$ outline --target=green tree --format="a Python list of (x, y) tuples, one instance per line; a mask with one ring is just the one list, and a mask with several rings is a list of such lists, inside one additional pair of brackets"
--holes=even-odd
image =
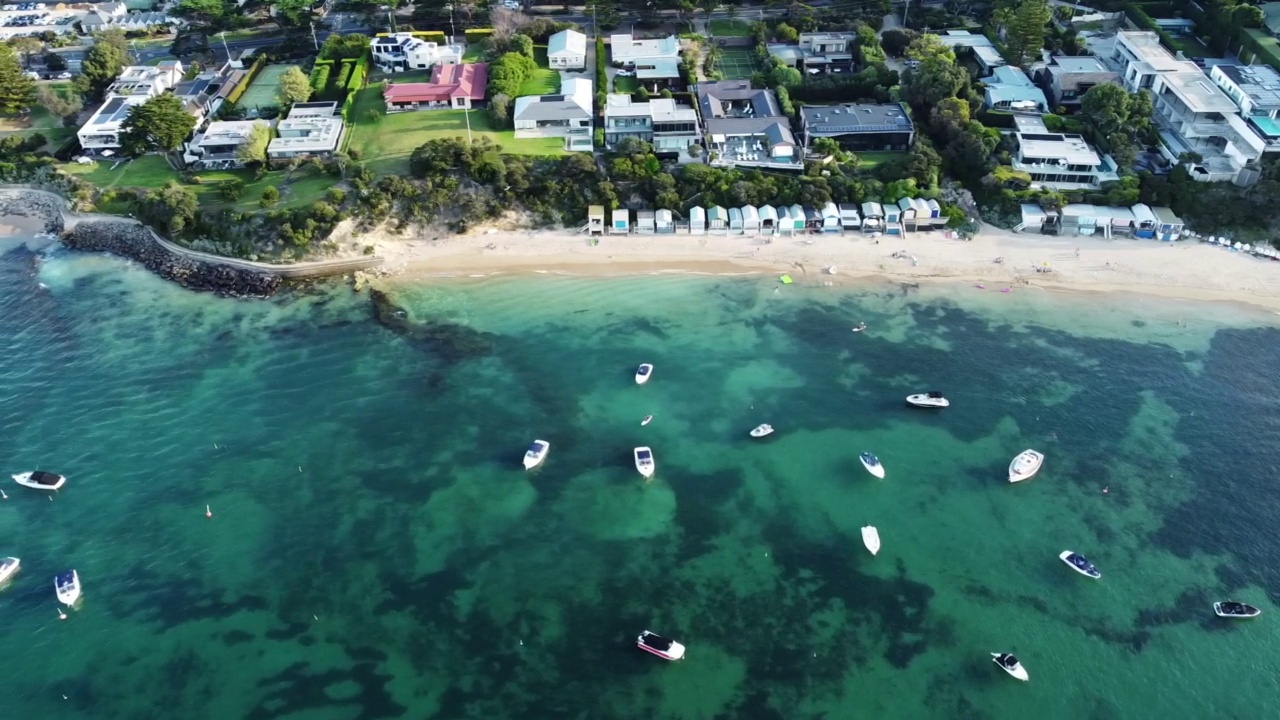
[(777, 38), (783, 42), (797, 42), (799, 33), (794, 27), (784, 22), (776, 26), (774, 31)]
[(220, 196), (224, 199), (230, 201), (238, 200), (242, 196), (245, 189), (245, 182), (238, 178), (233, 178), (222, 183), (218, 189)]
[(278, 99), (283, 104), (292, 104), (306, 101), (311, 97), (312, 89), (308, 76), (296, 66), (291, 66), (280, 77), (278, 81), (279, 88)]
[(10, 46), (21, 56), (24, 67), (30, 67), (30, 59), (33, 54), (41, 52), (44, 47), (44, 42), (35, 37), (29, 36), (18, 36), (9, 41)]
[(15, 114), (29, 109), (35, 102), (36, 97), (34, 81), (27, 77), (23, 71), (14, 48), (7, 45), (0, 45), (0, 114)]
[(889, 57), (900, 57), (904, 54), (916, 35), (913, 31), (901, 28), (892, 28), (884, 31), (880, 38), (880, 43), (882, 48)]
[(198, 200), (194, 192), (175, 181), (171, 181), (162, 188), (151, 191), (140, 198), (138, 210), (140, 220), (162, 228), (170, 235), (177, 235), (192, 224), (199, 209)]
[(922, 35), (912, 42), (906, 53), (909, 58), (918, 61), (918, 65), (908, 69), (901, 75), (901, 98), (924, 113), (946, 98), (955, 97), (968, 80), (967, 72), (956, 64), (954, 52), (935, 35)]
[(1040, 58), (1053, 11), (1047, 0), (1002, 0), (993, 15), (994, 21), (1005, 30), (1006, 59), (1011, 65), (1023, 67)]
[(523, 34), (514, 34), (510, 40), (510, 44), (515, 51), (527, 57), (532, 60), (534, 59), (534, 44), (532, 38)]
[(212, 27), (220, 27), (227, 14), (228, 4), (222, 0), (182, 0), (172, 11), (174, 15), (189, 20), (194, 24)]
[(48, 85), (37, 88), (37, 97), (39, 104), (45, 108), (52, 114), (60, 118), (73, 118), (78, 115), (83, 108), (83, 103), (79, 95), (74, 93), (65, 94)]
[(100, 98), (107, 87), (115, 80), (126, 63), (127, 55), (113, 43), (105, 42), (98, 42), (87, 51), (81, 65), (81, 74), (75, 79), (75, 86), (83, 94), (95, 99)]
[(238, 147), (236, 151), (236, 158), (245, 165), (260, 165), (266, 163), (266, 151), (271, 139), (271, 130), (264, 122), (258, 122), (254, 126), (244, 144)]
[(1153, 108), (1150, 97), (1144, 92), (1130, 93), (1120, 86), (1110, 82), (1091, 87), (1081, 99), (1081, 112), (1089, 131), (1090, 139), (1109, 152), (1121, 167), (1131, 165), (1136, 158), (1144, 137), (1150, 132)]
[(132, 108), (121, 125), (120, 141), (123, 153), (135, 157), (151, 151), (171, 152), (179, 148), (190, 135), (196, 124), (196, 118), (187, 112), (181, 100), (172, 94), (164, 93)]
[(278, 203), (280, 199), (280, 191), (274, 186), (268, 186), (263, 191), (259, 203), (261, 207), (266, 208), (270, 207)]
[(304, 27), (312, 20), (312, 8), (314, 4), (312, 0), (272, 0), (271, 4), (274, 8), (276, 23), (282, 27)]

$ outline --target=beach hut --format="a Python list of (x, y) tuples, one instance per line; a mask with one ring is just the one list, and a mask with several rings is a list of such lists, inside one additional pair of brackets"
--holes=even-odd
[(636, 220), (635, 229), (638, 234), (653, 234), (655, 231), (655, 213), (651, 210), (641, 210), (636, 212)]
[(612, 222), (610, 228), (610, 234), (628, 234), (630, 231), (630, 212), (625, 209), (618, 209), (613, 211), (612, 216)]
[(833, 202), (827, 202), (820, 211), (822, 218), (822, 229), (824, 233), (831, 233), (840, 232), (842, 228), (841, 216), (837, 205)]
[(741, 208), (732, 207), (728, 209), (728, 228), (730, 234), (742, 234), (743, 230), (743, 215)]
[(587, 229), (590, 234), (596, 235), (604, 233), (606, 219), (605, 210), (602, 205), (590, 205), (588, 209), (588, 224)]
[(914, 199), (905, 197), (898, 200), (897, 204), (900, 214), (900, 220), (903, 232), (914, 232), (917, 228), (917, 212)]
[(932, 230), (933, 226), (930, 216), (930, 209), (926, 200), (920, 198), (916, 198), (912, 200), (915, 212), (916, 230), (921, 231)]
[(1064, 206), (1061, 210), (1061, 231), (1064, 236), (1072, 236), (1076, 235), (1091, 236), (1097, 232), (1099, 226), (1097, 209), (1093, 205), (1072, 203)]
[(1107, 218), (1107, 227), (1104, 231), (1104, 237), (1126, 237), (1130, 235), (1135, 225), (1135, 216), (1130, 208), (1113, 206), (1104, 206), (1099, 214)]
[(1169, 208), (1157, 207), (1151, 209), (1155, 215), (1159, 225), (1157, 236), (1161, 241), (1173, 241), (1178, 239), (1182, 234), (1184, 230), (1184, 224)]
[(841, 225), (843, 230), (857, 230), (861, 228), (861, 217), (856, 204), (848, 203), (840, 203), (838, 207), (841, 219)]
[(862, 225), (862, 229), (867, 232), (882, 232), (884, 223), (884, 211), (881, 205), (876, 202), (869, 201), (863, 203), (861, 207)]
[(935, 227), (946, 225), (948, 219), (943, 217), (940, 204), (936, 199), (929, 199), (925, 201), (929, 209), (929, 219)]
[(748, 205), (741, 208), (743, 231), (746, 234), (759, 234), (761, 226), (759, 210), (754, 206)]
[(902, 228), (900, 223), (901, 215), (901, 211), (898, 205), (894, 203), (882, 204), (884, 212), (884, 225), (886, 235), (902, 235)]
[(1022, 203), (1020, 207), (1021, 221), (1013, 230), (1021, 232), (1035, 232), (1044, 233), (1052, 224), (1050, 214), (1044, 210), (1036, 203)]
[(788, 207), (788, 214), (789, 220), (788, 225), (790, 233), (802, 233), (805, 228), (805, 216), (804, 209), (798, 204), (794, 204)]
[(759, 208), (760, 229), (762, 234), (769, 235), (774, 234), (777, 229), (779, 218), (779, 212), (772, 206), (768, 205), (764, 205)]
[(660, 209), (655, 211), (655, 232), (659, 234), (669, 234), (675, 231), (674, 219), (672, 211), (665, 209)]
[(1149, 206), (1139, 203), (1131, 207), (1131, 211), (1134, 216), (1134, 223), (1133, 232), (1136, 237), (1146, 239), (1151, 239), (1155, 237), (1158, 224), (1154, 213)]
[(729, 215), (725, 208), (717, 205), (709, 208), (707, 212), (708, 232), (715, 234), (723, 234), (728, 231), (729, 223)]
[(692, 206), (689, 211), (689, 232), (693, 235), (701, 235), (706, 233), (706, 212), (701, 206)]
[(806, 232), (821, 232), (823, 225), (823, 221), (821, 213), (817, 209), (811, 208), (803, 208), (804, 223), (803, 227)]

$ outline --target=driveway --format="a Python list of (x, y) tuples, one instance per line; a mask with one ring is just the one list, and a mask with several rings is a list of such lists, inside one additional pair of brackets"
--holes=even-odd
[[(595, 85), (595, 44), (593, 40), (588, 39), (585, 57), (584, 69), (580, 70), (561, 70), (559, 74), (562, 87), (566, 80), (573, 78), (584, 78), (591, 79)], [(595, 91), (599, 91), (601, 87), (595, 87)]]

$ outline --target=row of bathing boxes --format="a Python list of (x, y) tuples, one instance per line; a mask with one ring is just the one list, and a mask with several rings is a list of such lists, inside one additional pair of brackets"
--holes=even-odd
[(686, 218), (677, 218), (673, 211), (664, 209), (632, 211), (620, 208), (607, 214), (602, 205), (589, 206), (586, 231), (591, 234), (675, 234), (758, 235), (821, 233), (877, 233), (891, 236), (943, 227), (948, 222), (936, 200), (904, 198), (895, 203), (864, 202), (860, 205), (828, 203), (818, 209), (804, 207), (798, 204), (787, 206), (691, 207)]

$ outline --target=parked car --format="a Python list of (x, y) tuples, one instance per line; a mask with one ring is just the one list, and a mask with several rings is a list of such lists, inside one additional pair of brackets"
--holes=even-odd
[(511, 10), (518, 10), (522, 9), (521, 4), (518, 0), (503, 0), (502, 5), (505, 8)]
[(616, 72), (616, 77), (633, 77), (636, 75), (635, 71), (623, 69)]
[(60, 80), (67, 80), (72, 78), (72, 73), (64, 71), (58, 74), (56, 78)]

